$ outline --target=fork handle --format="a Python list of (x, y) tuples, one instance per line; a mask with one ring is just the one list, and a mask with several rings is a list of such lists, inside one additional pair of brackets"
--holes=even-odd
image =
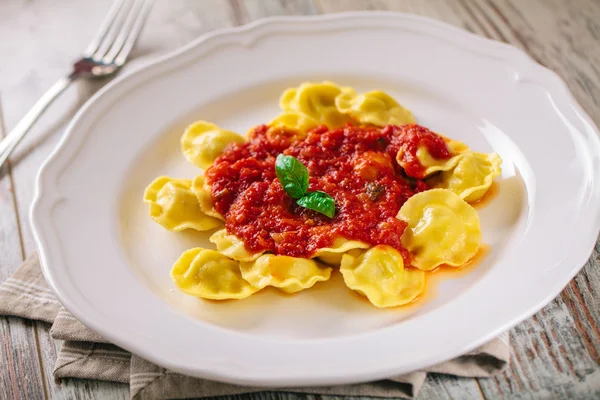
[(77, 78), (70, 76), (61, 79), (48, 89), (29, 111), (17, 124), (0, 143), (0, 169), (16, 146), (29, 131), (33, 125), (53, 101)]

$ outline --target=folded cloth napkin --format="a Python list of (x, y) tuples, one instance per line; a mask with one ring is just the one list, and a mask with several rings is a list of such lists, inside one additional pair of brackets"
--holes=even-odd
[[(56, 379), (67, 378), (93, 379), (129, 383), (131, 399), (169, 399), (217, 396), (256, 392), (266, 389), (232, 385), (190, 377), (166, 370), (109, 343), (100, 336), (86, 327), (61, 306), (48, 286), (41, 271), (38, 256), (34, 254), (9, 278), (0, 285), (0, 315), (15, 316), (52, 323), (51, 336), (55, 339), (64, 341), (55, 364), (54, 375)], [(442, 373), (468, 377), (487, 377), (501, 372), (508, 364), (510, 351), (508, 332), (465, 355), (421, 371), (370, 383), (326, 387), (270, 389), (276, 391), (347, 396), (397, 397), (412, 398), (416, 396), (428, 373)]]

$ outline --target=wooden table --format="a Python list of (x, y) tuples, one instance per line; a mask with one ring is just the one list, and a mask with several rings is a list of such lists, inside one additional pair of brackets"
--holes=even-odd
[[(537, 61), (555, 71), (564, 78), (577, 99), (600, 126), (600, 0), (228, 0), (157, 0), (135, 53), (139, 56), (158, 53), (173, 49), (212, 29), (245, 23), (265, 16), (328, 13), (351, 10), (394, 10), (424, 15), (439, 19), (487, 37), (510, 43), (523, 49)], [(554, 301), (533, 317), (512, 329), (512, 364), (504, 375), (489, 379), (461, 379), (439, 375), (429, 376), (419, 395), (419, 399), (542, 398), (600, 398), (600, 248), (598, 245), (590, 260), (576, 277)], [(0, 5), (0, 89), (5, 127), (10, 130), (44, 90), (69, 69), (69, 64), (86, 45), (107, 11), (110, 1), (50, 0), (1, 0)], [(54, 147), (75, 111), (99, 86), (82, 82), (59, 100), (18, 149), (7, 172), (0, 176), (0, 281), (6, 279), (35, 248), (29, 224), (29, 208), (33, 197), (34, 181), (40, 165)], [(55, 382), (51, 375), (58, 345), (50, 336), (48, 324), (12, 318), (0, 318), (0, 398), (11, 392), (18, 398), (42, 399), (107, 398), (127, 399), (129, 394), (127, 385), (92, 381), (70, 380)], [(266, 393), (241, 397), (298, 399), (310, 396)]]

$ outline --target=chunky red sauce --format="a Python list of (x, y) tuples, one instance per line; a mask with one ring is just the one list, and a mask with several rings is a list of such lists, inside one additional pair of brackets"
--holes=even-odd
[[(226, 230), (241, 239), (249, 250), (254, 252), (265, 250), (273, 253), (298, 257), (309, 257), (317, 250), (331, 245), (336, 237), (343, 237), (368, 243), (372, 245), (387, 244), (399, 250), (409, 265), (410, 256), (401, 244), (401, 237), (406, 225), (395, 217), (406, 200), (416, 193), (429, 188), (424, 181), (408, 177), (408, 170), (417, 171), (416, 147), (425, 145), (432, 156), (449, 157), (448, 150), (440, 137), (417, 125), (391, 126), (380, 128), (351, 126), (330, 130), (325, 127), (316, 128), (302, 140), (294, 141), (294, 132), (272, 129), (264, 125), (256, 127), (250, 135), (247, 143), (230, 145), (206, 172), (207, 181), (211, 186), (215, 209), (226, 217)], [(297, 158), (306, 166), (310, 174), (309, 191), (321, 190), (335, 198), (336, 215), (331, 219), (319, 213), (299, 206), (284, 191), (276, 176), (274, 164), (276, 156), (282, 152)], [(399, 166), (395, 158), (400, 148), (404, 149), (403, 168)]]
[(402, 130), (401, 151), (400, 163), (404, 168), (406, 174), (411, 177), (422, 179), (425, 177), (425, 168), (419, 162), (417, 156), (417, 151), (419, 147), (425, 147), (431, 156), (437, 159), (447, 159), (452, 156), (443, 138), (426, 128), (415, 124), (411, 124), (398, 128)]

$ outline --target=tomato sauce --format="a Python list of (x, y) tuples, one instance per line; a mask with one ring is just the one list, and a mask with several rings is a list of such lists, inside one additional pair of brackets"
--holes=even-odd
[(406, 174), (411, 177), (422, 179), (425, 177), (425, 169), (420, 163), (417, 157), (417, 151), (420, 147), (424, 146), (432, 157), (438, 159), (447, 159), (452, 156), (443, 138), (426, 128), (416, 124), (411, 124), (396, 128), (402, 131), (400, 136), (401, 140), (400, 151), (401, 156), (399, 161), (404, 167)]
[[(424, 181), (409, 177), (408, 170), (417, 171), (421, 167), (416, 158), (416, 147), (425, 145), (432, 156), (449, 157), (449, 152), (442, 138), (417, 125), (387, 126), (383, 128), (347, 126), (339, 129), (315, 128), (303, 140), (295, 140), (296, 132), (261, 125), (252, 130), (247, 143), (230, 145), (206, 172), (207, 182), (211, 185), (214, 208), (225, 217), (227, 231), (241, 239), (249, 251), (255, 252), (265, 250), (277, 254), (307, 258), (320, 248), (330, 246), (336, 237), (362, 241), (371, 245), (388, 244), (401, 252), (407, 265), (411, 263), (409, 253), (400, 243), (406, 224), (396, 218), (399, 209), (413, 194), (429, 189)], [(333, 219), (300, 206), (285, 193), (275, 174), (275, 157), (281, 153), (294, 156), (306, 166), (310, 175), (308, 191), (323, 190), (335, 199), (336, 213)], [(401, 147), (404, 151), (403, 169), (396, 160), (396, 156)]]

